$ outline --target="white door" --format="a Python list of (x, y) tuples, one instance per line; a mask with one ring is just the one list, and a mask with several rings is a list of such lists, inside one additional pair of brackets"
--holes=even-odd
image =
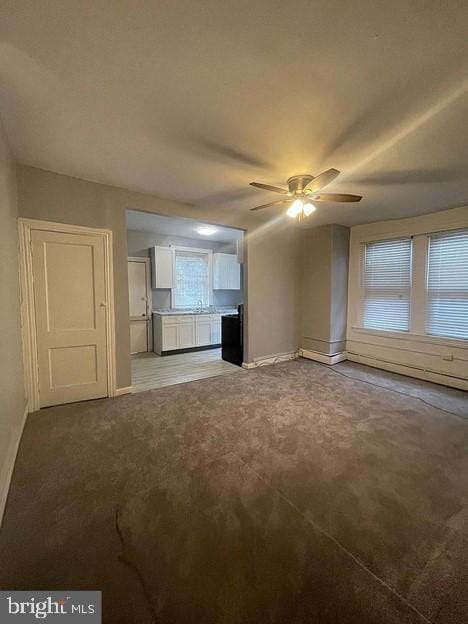
[(148, 286), (149, 280), (148, 272), (149, 264), (143, 257), (142, 260), (128, 260), (129, 307), (130, 323), (131, 354), (148, 351), (148, 332), (149, 328), (148, 301), (150, 294)]
[(38, 358), (39, 400), (41, 407), (107, 396), (106, 308), (104, 242), (103, 237), (49, 231), (35, 230), (31, 233)]
[(144, 320), (142, 321), (130, 320), (130, 334), (131, 354), (146, 352), (148, 351), (148, 332), (147, 327), (148, 323)]

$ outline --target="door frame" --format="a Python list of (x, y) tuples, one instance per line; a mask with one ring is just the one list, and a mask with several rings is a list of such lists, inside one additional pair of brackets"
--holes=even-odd
[(33, 280), (33, 262), (31, 237), (32, 231), (37, 230), (59, 232), (71, 234), (84, 234), (101, 238), (104, 246), (104, 267), (106, 302), (106, 346), (107, 368), (107, 395), (111, 397), (116, 396), (116, 360), (115, 337), (114, 289), (113, 274), (112, 231), (110, 230), (24, 218), (20, 217), (18, 221), (19, 249), (20, 301), (21, 325), (23, 346), (24, 380), (29, 412), (40, 410), (37, 345), (37, 337), (35, 317), (35, 304)]
[[(146, 264), (146, 289), (148, 294), (147, 301), (147, 346), (148, 352), (153, 350), (152, 345), (152, 300), (151, 277), (151, 267), (150, 258), (145, 257), (127, 256), (127, 262), (138, 262)], [(129, 316), (129, 322), (134, 321), (138, 320)]]

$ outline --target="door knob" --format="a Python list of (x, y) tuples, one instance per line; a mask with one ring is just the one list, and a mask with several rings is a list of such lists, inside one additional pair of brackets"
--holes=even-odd
[(100, 305), (101, 308), (105, 308), (106, 307), (106, 303), (105, 302), (101, 302)]

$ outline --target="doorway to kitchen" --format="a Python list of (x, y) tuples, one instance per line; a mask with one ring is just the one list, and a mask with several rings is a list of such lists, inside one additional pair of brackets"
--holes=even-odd
[(127, 232), (132, 385), (133, 393), (214, 376), (240, 372), (243, 360), (244, 256), (243, 252), (244, 230), (212, 225), (181, 217), (170, 217), (127, 209)]

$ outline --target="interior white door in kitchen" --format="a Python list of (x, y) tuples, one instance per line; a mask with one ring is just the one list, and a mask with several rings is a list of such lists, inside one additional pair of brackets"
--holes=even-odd
[(104, 238), (100, 236), (53, 231), (33, 230), (31, 234), (38, 364), (39, 398), (40, 407), (108, 396), (107, 376), (106, 297)]
[(148, 348), (149, 338), (148, 334), (149, 328), (149, 308), (148, 303), (151, 296), (149, 274), (149, 259), (143, 258), (129, 258), (128, 265), (129, 303), (130, 325), (130, 333), (131, 353), (147, 352)]

